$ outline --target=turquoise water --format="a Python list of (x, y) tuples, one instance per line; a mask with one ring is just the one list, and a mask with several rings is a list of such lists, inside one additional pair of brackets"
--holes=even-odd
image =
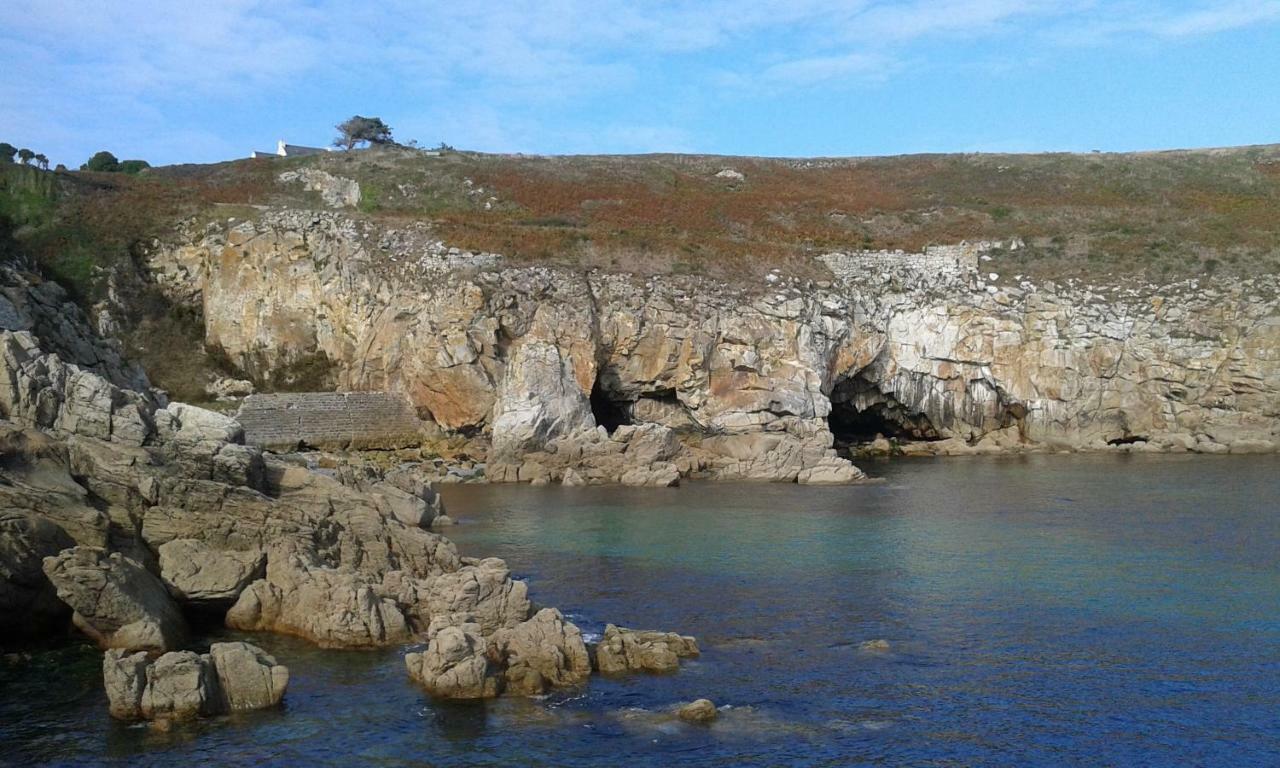
[[(468, 705), (431, 703), (406, 680), (398, 649), (372, 653), (319, 651), (291, 639), (253, 636), (291, 667), (293, 678), (284, 710), (205, 722), (161, 733), (108, 720), (95, 651), (72, 646), (0, 666), (0, 760), (18, 764), (219, 765), (875, 765), (1255, 765), (1280, 766), (1280, 461), (1273, 457), (1052, 456), (1048, 457), (900, 461), (867, 466), (883, 484), (820, 489), (784, 485), (690, 484), (678, 489), (455, 487), (444, 490), (451, 513), (464, 522), (448, 532), (465, 554), (504, 556), (542, 604), (558, 606), (590, 633), (609, 622), (696, 634), (705, 652), (675, 675), (593, 680), (589, 687), (533, 702), (513, 700)], [(678, 724), (665, 713), (672, 704), (705, 696), (726, 708), (710, 729)], [(861, 643), (884, 639), (888, 651), (865, 649)]]

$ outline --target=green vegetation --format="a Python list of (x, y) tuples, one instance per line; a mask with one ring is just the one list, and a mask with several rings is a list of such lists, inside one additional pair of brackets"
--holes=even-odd
[(339, 131), (339, 136), (334, 140), (334, 145), (349, 150), (360, 144), (379, 145), (385, 145), (392, 144), (392, 131), (380, 118), (355, 115), (334, 127)]
[(119, 170), (119, 161), (111, 152), (103, 150), (96, 153), (85, 163), (80, 166), (80, 170), (84, 171), (101, 172), (115, 172)]
[(0, 163), (13, 163), (15, 156), (19, 150), (13, 145), (6, 142), (0, 142)]
[(81, 165), (80, 170), (84, 171), (114, 173), (115, 172), (136, 175), (149, 168), (150, 164), (144, 160), (131, 160), (119, 161), (111, 152), (103, 150), (96, 153), (85, 163)]

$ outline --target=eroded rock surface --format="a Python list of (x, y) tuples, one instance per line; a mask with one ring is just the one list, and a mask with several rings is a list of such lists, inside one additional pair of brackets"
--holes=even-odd
[(140, 564), (119, 553), (109, 553), (101, 548), (78, 546), (43, 560), (43, 571), (56, 589), (58, 597), (73, 609), (73, 622), (104, 649), (112, 648), (161, 652), (180, 646), (186, 636), (186, 622), (162, 583)]
[(108, 650), (103, 661), (103, 675), (111, 716), (124, 720), (184, 720), (238, 711), (261, 709), (278, 705), (284, 696), (289, 676), (288, 669), (276, 663), (275, 658), (247, 642), (215, 643), (207, 654), (184, 651), (168, 652), (153, 661), (145, 652), (131, 653), (121, 649)]
[(695, 638), (667, 632), (624, 629), (609, 623), (595, 651), (596, 668), (603, 674), (614, 674), (637, 671), (666, 673), (678, 670), (680, 659), (699, 656), (700, 651)]

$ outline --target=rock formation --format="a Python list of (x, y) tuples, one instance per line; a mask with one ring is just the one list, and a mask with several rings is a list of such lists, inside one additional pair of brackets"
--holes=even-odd
[[(1234, 284), (1103, 287), (999, 281), (977, 271), (979, 246), (935, 247), (924, 253), (831, 253), (812, 262), (827, 279), (773, 273), (763, 285), (732, 285), (695, 277), (642, 277), (505, 264), (498, 257), (449, 250), (422, 229), (393, 230), (332, 213), (268, 210), (254, 221), (222, 226), (152, 250), (149, 269), (177, 302), (202, 302), (207, 340), (260, 383), (299, 360), (322, 355), (340, 388), (402, 392), (443, 430), (482, 436), (490, 445), (490, 481), (667, 484), (682, 476), (810, 482), (852, 482), (863, 476), (832, 448), (837, 440), (871, 442), (878, 431), (916, 453), (1082, 449), (1231, 451), (1274, 450), (1280, 436), (1277, 281), (1269, 276)], [(670, 429), (675, 445), (658, 455), (629, 448), (625, 427)]]
[(163, 652), (179, 646), (186, 639), (186, 624), (179, 610), (160, 581), (140, 564), (117, 552), (108, 554), (105, 550), (93, 547), (77, 546), (44, 559), (44, 573), (56, 588), (58, 597), (72, 609), (74, 624), (104, 648)]
[(455, 699), (475, 699), (496, 697), (501, 690), (501, 678), (488, 659), (486, 642), (477, 623), (464, 623), (454, 626), (447, 626), (436, 632), (425, 652), (406, 654), (405, 663), (411, 677), (425, 688), (432, 696)]
[(615, 674), (636, 671), (656, 672), (660, 673), (677, 671), (680, 659), (699, 656), (700, 651), (695, 638), (668, 632), (634, 630), (621, 628), (609, 623), (595, 651), (596, 668), (603, 674)]
[(566, 621), (557, 609), (546, 608), (513, 628), (499, 631), (493, 641), (494, 653), (505, 662), (505, 689), (511, 692), (526, 695), (538, 695), (549, 689), (577, 685), (586, 681), (591, 672), (588, 652), (580, 631), (574, 624)]
[(124, 720), (179, 720), (278, 706), (284, 695), (290, 675), (287, 668), (277, 664), (274, 658), (255, 646), (242, 642), (214, 643), (207, 655), (184, 650), (169, 652), (152, 661), (145, 652), (132, 653), (118, 649), (107, 651), (103, 663), (103, 674), (111, 716)]

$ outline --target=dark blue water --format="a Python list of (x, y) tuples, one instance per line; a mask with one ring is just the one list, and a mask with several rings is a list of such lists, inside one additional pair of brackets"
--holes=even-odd
[[(595, 680), (585, 689), (536, 701), (508, 700), (472, 705), (433, 704), (407, 681), (398, 650), (372, 653), (319, 651), (287, 639), (253, 636), (290, 666), (293, 677), (284, 710), (205, 722), (162, 733), (109, 721), (95, 652), (80, 646), (44, 653), (23, 664), (0, 664), (0, 760), (16, 764), (217, 765), (599, 765), (1123, 765), (1280, 766), (1280, 461), (1273, 457), (1053, 457), (904, 461), (868, 466), (884, 484), (849, 488), (700, 484), (674, 489), (459, 487), (446, 489), (446, 502), (463, 524), (449, 531), (464, 553), (504, 556), (542, 604), (559, 606), (590, 633), (610, 622), (696, 634), (705, 653), (674, 676)], [(680, 724), (666, 713), (671, 704), (708, 697), (725, 709), (710, 729)], [(889, 641), (888, 652), (860, 647), (878, 638)]]

